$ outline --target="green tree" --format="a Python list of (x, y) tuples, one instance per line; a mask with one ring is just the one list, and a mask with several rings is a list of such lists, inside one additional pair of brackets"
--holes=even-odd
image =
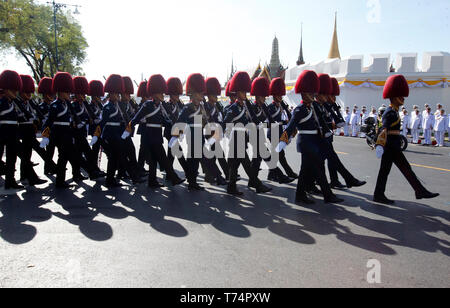
[(86, 57), (87, 42), (83, 35), (81, 27), (74, 19), (69, 11), (60, 9), (57, 11), (56, 22), (58, 49), (58, 67), (56, 64), (55, 39), (54, 34), (53, 11), (51, 6), (37, 3), (33, 0), (0, 0), (0, 50), (6, 53), (14, 51), (27, 62), (26, 63), (30, 68), (37, 83), (43, 76), (53, 77), (57, 71), (66, 71), (75, 75), (82, 75), (82, 70), (81, 66)]

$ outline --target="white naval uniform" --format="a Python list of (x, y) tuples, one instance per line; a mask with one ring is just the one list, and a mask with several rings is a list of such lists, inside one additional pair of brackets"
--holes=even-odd
[(420, 135), (421, 123), (421, 119), (420, 115), (413, 114), (411, 117), (409, 124), (409, 127), (411, 130), (412, 135), (413, 139), (413, 144), (418, 144)]
[(432, 144), (431, 137), (434, 126), (434, 115), (430, 113), (430, 114), (427, 113), (423, 116), (422, 125), (424, 132), (425, 144), (430, 145)]
[(359, 131), (359, 125), (361, 122), (361, 116), (358, 110), (356, 113), (352, 113), (350, 121), (350, 124), (352, 128), (352, 137), (358, 137)]
[(349, 135), (350, 121), (351, 117), (351, 113), (350, 112), (345, 114), (344, 115), (344, 119), (346, 123), (346, 125), (344, 127), (344, 134), (347, 138)]
[(435, 117), (434, 125), (435, 137), (437, 141), (437, 145), (442, 147), (444, 146), (445, 132), (448, 126), (447, 121), (447, 116), (445, 115), (441, 116), (439, 113), (439, 115)]
[(406, 137), (407, 137), (408, 133), (408, 130), (411, 117), (408, 115), (403, 115), (402, 120), (402, 135)]

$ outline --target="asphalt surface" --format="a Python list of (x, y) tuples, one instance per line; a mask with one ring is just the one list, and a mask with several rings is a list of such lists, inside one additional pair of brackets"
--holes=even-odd
[[(0, 195), (0, 287), (186, 287), (191, 288), (226, 287), (450, 287), (450, 149), (411, 146), (406, 154), (411, 163), (422, 167), (412, 167), (429, 190), (441, 193), (441, 197), (431, 200), (415, 200), (414, 192), (395, 166), (389, 179), (387, 196), (398, 201), (395, 206), (382, 206), (371, 202), (380, 162), (362, 139), (339, 137), (334, 144), (344, 163), (357, 178), (369, 181), (366, 186), (348, 191), (336, 191), (346, 202), (340, 205), (325, 205), (318, 197), (314, 206), (304, 207), (294, 204), (296, 182), (289, 185), (268, 184), (275, 190), (267, 195), (257, 195), (246, 188), (245, 173), (240, 185), (246, 196), (241, 199), (226, 195), (224, 187), (218, 188), (206, 185), (207, 192), (188, 193), (186, 186), (152, 191), (143, 185), (136, 188), (129, 186), (109, 192), (99, 184), (88, 181), (75, 189), (63, 192), (54, 191), (52, 186), (23, 191), (15, 195)], [(371, 258), (380, 262), (381, 284), (371, 284), (367, 282), (368, 262)], [(300, 167), (300, 157), (292, 144), (288, 150), (288, 160), (297, 172)], [(41, 172), (42, 162), (35, 156), (33, 160), (41, 164), (37, 169)], [(267, 172), (263, 171), (261, 178), (266, 179)]]

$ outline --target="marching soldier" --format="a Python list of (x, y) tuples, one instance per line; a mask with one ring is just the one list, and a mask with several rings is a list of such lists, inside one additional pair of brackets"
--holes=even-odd
[[(270, 87), (270, 93), (273, 97), (273, 103), (269, 105), (268, 110), (270, 117), (272, 121), (268, 133), (268, 137), (271, 142), (272, 130), (273, 125), (277, 125), (277, 127), (279, 134), (279, 138), (281, 138), (283, 131), (283, 127), (288, 124), (292, 117), (287, 104), (283, 100), (283, 98), (286, 94), (286, 88), (284, 80), (280, 78), (276, 78), (271, 81)], [(284, 150), (279, 153), (279, 161), (281, 165), (285, 171), (288, 177), (295, 179), (299, 176), (292, 170), (292, 169), (288, 163), (286, 157), (285, 151)], [(277, 179), (272, 171), (269, 175), (269, 180), (277, 181)], [(287, 116), (287, 119), (283, 119), (283, 115), (285, 112)]]
[(106, 184), (108, 188), (120, 187), (122, 185), (114, 178), (120, 166), (124, 166), (126, 171), (132, 180), (133, 184), (136, 185), (143, 182), (139, 176), (137, 170), (132, 167), (127, 158), (126, 148), (124, 140), (121, 136), (127, 125), (124, 115), (118, 105), (120, 100), (121, 93), (124, 93), (124, 86), (122, 78), (120, 75), (113, 74), (106, 81), (104, 90), (109, 94), (109, 98), (102, 111), (101, 121), (98, 127), (97, 127), (93, 142), (90, 144), (94, 145), (101, 138), (103, 147), (108, 157)]
[[(265, 77), (259, 77), (252, 82), (251, 95), (255, 97), (255, 102), (252, 104), (248, 104), (248, 107), (252, 109), (252, 111), (255, 116), (253, 121), (257, 127), (257, 142), (253, 151), (257, 151), (252, 161), (252, 167), (258, 177), (262, 161), (261, 152), (260, 154), (261, 147), (265, 147), (265, 130), (266, 124), (270, 125), (274, 124), (279, 125), (272, 118), (266, 104), (266, 99), (270, 94), (270, 83)], [(295, 178), (291, 178), (283, 174), (281, 170), (276, 165), (273, 169), (269, 165), (269, 181), (275, 181), (281, 184), (286, 184), (295, 181)], [(264, 160), (269, 163), (270, 157)], [(269, 148), (265, 150), (269, 152)]]
[[(124, 91), (121, 95), (121, 99), (118, 105), (120, 109), (121, 114), (124, 119), (125, 123), (129, 123), (136, 113), (138, 108), (135, 104), (131, 99), (131, 95), (134, 94), (134, 87), (132, 81), (130, 77), (123, 77), (124, 87)], [(129, 137), (124, 140), (125, 151), (128, 163), (133, 170), (137, 170), (140, 176), (144, 176), (144, 174), (140, 174), (140, 170), (138, 170), (138, 164), (136, 156), (136, 149), (132, 140), (132, 138), (134, 135), (134, 128)], [(118, 176), (123, 179), (127, 178), (126, 167), (120, 164), (119, 169)]]
[[(163, 108), (170, 120), (172, 125), (177, 124), (179, 116), (184, 107), (183, 103), (181, 102), (180, 97), (183, 93), (183, 86), (180, 79), (175, 77), (167, 79), (167, 88), (168, 90), (167, 95), (169, 95), (169, 101), (161, 103)], [(188, 168), (187, 164), (186, 159), (183, 154), (177, 158), (186, 176), (188, 173)], [(175, 158), (173, 154), (173, 148), (169, 147), (167, 157), (168, 155), (169, 164), (173, 166)], [(172, 126), (165, 128), (164, 136), (169, 142), (172, 137)], [(178, 153), (182, 153), (181, 147), (178, 143)]]
[[(232, 133), (229, 143), (230, 151), (228, 160), (230, 179), (228, 186), (227, 193), (232, 195), (241, 196), (244, 194), (238, 190), (236, 185), (238, 174), (238, 170), (241, 164), (242, 164), (249, 178), (249, 185), (251, 185), (255, 188), (257, 193), (266, 193), (272, 190), (272, 189), (266, 186), (260, 181), (252, 167), (251, 162), (246, 151), (249, 140), (248, 130), (244, 127), (250, 123), (251, 123), (251, 115), (245, 103), (247, 99), (247, 93), (251, 92), (251, 81), (247, 72), (237, 72), (232, 79), (229, 89), (230, 93), (236, 93), (236, 102), (230, 106), (225, 115), (224, 124), (233, 126)], [(244, 147), (239, 149), (237, 148), (242, 144), (242, 140), (244, 143)]]
[(314, 204), (315, 202), (307, 196), (306, 189), (310, 186), (311, 180), (315, 179), (320, 186), (323, 194), (325, 203), (339, 203), (344, 201), (334, 195), (330, 187), (325, 174), (323, 151), (324, 133), (319, 123), (319, 118), (313, 105), (315, 95), (319, 92), (320, 86), (319, 78), (315, 72), (304, 70), (296, 82), (295, 90), (297, 94), (301, 94), (303, 101), (295, 110), (292, 118), (282, 136), (281, 141), (277, 148), (277, 152), (283, 150), (289, 143), (291, 138), (298, 130), (297, 147), (297, 151), (302, 154), (302, 163), (298, 181), (296, 196), (296, 202), (307, 204)]
[(6, 190), (12, 190), (23, 189), (24, 187), (18, 184), (15, 179), (15, 166), (17, 159), (19, 148), (19, 144), (18, 140), (19, 136), (18, 117), (17, 111), (14, 105), (14, 100), (22, 87), (22, 82), (18, 73), (10, 70), (5, 70), (0, 75), (0, 88), (5, 92), (0, 99), (0, 146), (2, 149), (6, 148), (5, 180), (4, 186)]
[(206, 160), (203, 153), (205, 143), (204, 128), (208, 122), (205, 111), (201, 103), (203, 102), (206, 89), (206, 84), (204, 78), (201, 74), (191, 74), (188, 78), (186, 84), (186, 94), (190, 96), (191, 102), (185, 106), (181, 112), (178, 120), (178, 124), (183, 124), (189, 127), (189, 135), (187, 141), (188, 145), (187, 172), (186, 177), (189, 184), (188, 189), (192, 191), (202, 191), (205, 189), (197, 183), (198, 172), (200, 164), (204, 170), (205, 175), (215, 178), (220, 176), (217, 166), (214, 167), (211, 160)]
[[(3, 160), (4, 151), (4, 147), (2, 144), (0, 147), (0, 175), (5, 175), (5, 171), (6, 167), (5, 162)], [(4, 94), (4, 90), (2, 89), (0, 89), (0, 101), (3, 98)]]
[(331, 181), (331, 188), (344, 188), (344, 186), (339, 183), (337, 172), (342, 175), (346, 182), (347, 188), (360, 187), (366, 184), (366, 182), (357, 180), (345, 167), (340, 160), (333, 146), (334, 137), (333, 136), (332, 129), (335, 125), (331, 116), (324, 106), (326, 104), (328, 97), (332, 90), (332, 83), (330, 77), (325, 74), (318, 75), (320, 87), (319, 92), (313, 105), (319, 118), (319, 123), (324, 133), (325, 138), (322, 143), (323, 149), (323, 153), (328, 161), (328, 166), (330, 171)]
[[(44, 118), (43, 123), (48, 118), (49, 114), (50, 106), (55, 99), (55, 95), (52, 91), (52, 78), (45, 77), (40, 80), (38, 87), (38, 93), (42, 95), (42, 101), (38, 107), (40, 111)], [(56, 174), (56, 165), (53, 161), (53, 159), (55, 148), (55, 144), (51, 141), (45, 150), (47, 154), (47, 160), (45, 160), (44, 171), (44, 175), (51, 175)], [(39, 128), (42, 129), (42, 127)]]
[[(223, 135), (222, 127), (223, 123), (223, 116), (218, 106), (218, 97), (222, 91), (220, 83), (217, 78), (211, 77), (213, 78), (207, 78), (206, 83), (206, 95), (208, 99), (204, 104), (204, 108), (207, 115), (209, 125), (212, 129), (211, 134), (205, 136), (207, 140), (211, 140), (215, 143), (211, 145), (211, 151), (215, 152), (219, 152), (225, 155), (220, 143)], [(229, 179), (229, 168), (226, 160), (223, 156), (210, 159), (211, 161), (211, 165), (216, 169), (216, 174), (221, 172), (217, 170), (216, 158), (226, 178)], [(228, 184), (221, 174), (217, 177), (206, 181), (211, 183), (215, 183), (219, 185), (226, 185)], [(215, 126), (217, 129), (213, 130)], [(220, 129), (218, 128), (220, 124)]]
[(142, 132), (142, 139), (146, 148), (145, 152), (149, 157), (150, 163), (149, 167), (148, 186), (151, 188), (157, 188), (164, 187), (157, 180), (156, 176), (158, 163), (166, 172), (168, 178), (173, 186), (181, 184), (185, 181), (180, 179), (169, 162), (163, 147), (163, 126), (167, 128), (171, 126), (170, 120), (164, 114), (162, 110), (162, 103), (164, 100), (164, 94), (167, 93), (167, 85), (165, 79), (160, 75), (152, 75), (147, 84), (147, 95), (152, 98), (144, 103), (129, 124), (121, 138), (127, 138), (131, 133), (134, 126), (141, 123), (142, 120), (145, 120), (145, 126)]
[(41, 146), (43, 148), (47, 147), (52, 139), (58, 151), (58, 156), (56, 182), (55, 184), (56, 188), (65, 189), (71, 187), (65, 182), (66, 172), (66, 165), (69, 160), (75, 173), (74, 180), (83, 178), (80, 172), (80, 163), (75, 146), (74, 133), (73, 129), (75, 124), (73, 116), (69, 109), (70, 99), (70, 94), (74, 92), (74, 85), (72, 77), (69, 73), (63, 72), (59, 72), (53, 77), (52, 88), (52, 92), (57, 94), (57, 99), (51, 104), (48, 117), (43, 126)]
[[(95, 135), (95, 131), (97, 127), (101, 121), (101, 115), (103, 107), (101, 97), (105, 96), (104, 95), (104, 87), (102, 82), (97, 80), (92, 80), (89, 84), (89, 95), (91, 96), (91, 100), (87, 107), (90, 112), (89, 112), (92, 116), (93, 122), (89, 127), (89, 133), (93, 138)], [(101, 140), (97, 142), (92, 146), (92, 154), (94, 158), (98, 167), (99, 163), (97, 162), (99, 159), (100, 149), (102, 143)]]
[(409, 97), (409, 86), (404, 76), (400, 75), (395, 75), (388, 78), (384, 88), (383, 95), (383, 99), (390, 99), (391, 104), (387, 109), (382, 118), (382, 130), (377, 142), (376, 152), (378, 158), (382, 159), (373, 201), (384, 204), (394, 204), (395, 202), (388, 199), (385, 195), (387, 180), (393, 164), (395, 164), (406, 178), (415, 191), (417, 199), (431, 199), (439, 196), (439, 194), (430, 192), (421, 184), (403, 153), (401, 149), (400, 126), (401, 122), (399, 114), (399, 108), (404, 105), (405, 97)]
[[(137, 130), (137, 134), (141, 136), (140, 141), (140, 145), (138, 155), (138, 170), (139, 170), (141, 174), (148, 174), (145, 169), (145, 165), (147, 161), (148, 156), (146, 152), (146, 148), (144, 145), (143, 132), (145, 128), (145, 120), (141, 120), (141, 122)], [(147, 94), (147, 81), (142, 81), (139, 85), (137, 95), (138, 98), (141, 98), (141, 103), (140, 101), (139, 110), (143, 105), (149, 98)]]
[[(71, 104), (71, 109), (74, 114), (75, 124), (74, 132), (75, 142), (75, 146), (78, 153), (81, 167), (88, 173), (91, 180), (94, 180), (107, 175), (101, 172), (97, 165), (97, 159), (87, 141), (88, 130), (90, 126), (97, 126), (94, 122), (94, 115), (90, 115), (90, 110), (87, 109), (86, 95), (89, 93), (89, 84), (85, 77), (74, 77), (74, 90), (75, 98)], [(85, 180), (85, 177), (78, 179), (81, 180)]]

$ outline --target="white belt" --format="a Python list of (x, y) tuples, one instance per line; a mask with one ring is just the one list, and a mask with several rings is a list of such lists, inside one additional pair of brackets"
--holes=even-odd
[(31, 125), (34, 123), (31, 121), (27, 121), (29, 122), (22, 122), (18, 124), (20, 125)]
[(53, 124), (55, 125), (62, 126), (70, 126), (70, 122), (54, 122)]
[(247, 130), (248, 129), (239, 127), (235, 127), (234, 126), (233, 131), (236, 131), (247, 132)]
[(190, 127), (197, 128), (202, 128), (203, 127), (202, 124), (189, 124)]
[(8, 124), (15, 125), (13, 124), (17, 125), (18, 123), (17, 121), (13, 121), (3, 120), (5, 121), (0, 121), (0, 124)]
[(146, 124), (146, 127), (153, 128), (162, 128), (162, 125), (160, 124)]
[(318, 130), (304, 130), (297, 132), (301, 135), (316, 135), (318, 134)]
[(112, 126), (119, 127), (121, 126), (121, 123), (113, 122), (108, 122), (104, 125), (108, 126)]

